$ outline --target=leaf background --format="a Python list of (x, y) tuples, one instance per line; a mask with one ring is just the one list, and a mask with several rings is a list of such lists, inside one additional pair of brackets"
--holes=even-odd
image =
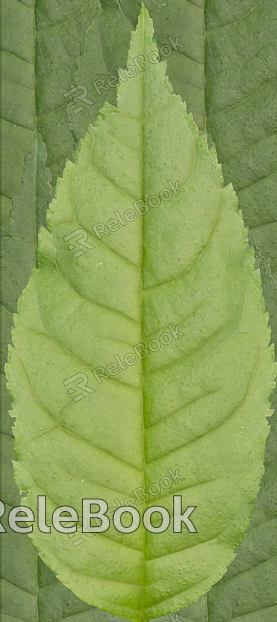
[[(3, 275), (4, 362), (10, 335), (11, 320), (18, 296), (27, 281), (34, 262), (37, 229), (42, 222), (58, 176), (62, 173), (66, 158), (72, 158), (77, 144), (106, 98), (114, 102), (115, 89), (97, 96), (93, 83), (96, 79), (109, 77), (116, 67), (125, 65), (131, 30), (135, 25), (140, 3), (136, 0), (35, 0), (3, 0), (2, 7), (5, 30), (3, 41), (4, 98), (2, 117), (4, 174), (3, 197)], [(183, 46), (181, 50), (172, 53), (168, 61), (168, 73), (174, 88), (187, 102), (199, 126), (207, 129), (216, 145), (226, 181), (231, 180), (238, 193), (239, 200), (262, 273), (266, 302), (271, 318), (273, 341), (277, 341), (277, 246), (275, 242), (277, 230), (275, 153), (276, 149), (276, 50), (277, 18), (275, 0), (206, 0), (204, 8), (204, 0), (149, 0), (146, 4), (154, 19), (158, 42), (162, 45), (168, 43), (168, 36), (177, 37)], [(170, 619), (188, 622), (226, 622), (237, 618), (241, 622), (270, 622), (276, 619), (276, 518), (277, 432), (275, 415), (266, 453), (266, 471), (249, 531), (225, 577), (201, 601)], [(65, 618), (72, 622), (109, 621), (111, 617), (84, 604), (59, 583), (38, 558), (27, 536), (11, 534), (3, 537), (4, 586), (3, 622), (25, 621), (56, 622)], [(7, 398), (3, 388), (3, 444), (6, 474), (2, 498), (11, 506), (18, 503), (18, 494), (12, 476), (12, 439), (7, 411)], [(79, 84), (87, 90), (87, 97), (95, 102), (78, 114), (70, 113), (70, 100), (63, 94)]]

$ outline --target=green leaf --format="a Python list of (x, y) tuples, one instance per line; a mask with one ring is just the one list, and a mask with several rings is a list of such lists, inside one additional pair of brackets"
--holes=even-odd
[[(186, 103), (189, 111), (193, 113), (193, 117), (200, 129), (204, 129), (206, 121), (205, 108), (205, 25), (204, 0), (173, 0), (164, 0), (160, 2), (153, 0), (147, 0), (146, 5), (154, 22), (155, 35), (161, 56), (167, 60), (167, 72), (175, 93), (181, 96)], [(140, 0), (122, 0), (118, 3), (115, 0), (115, 4), (120, 4), (122, 14), (129, 19), (134, 29), (137, 22), (137, 18), (141, 4)], [(118, 39), (117, 48), (122, 44), (122, 33)], [(172, 53), (167, 50), (170, 44)], [(114, 49), (109, 54), (113, 57)]]
[[(252, 0), (237, 2), (206, 0), (206, 92), (207, 126), (216, 145), (226, 181), (232, 181), (238, 194), (239, 204), (255, 247), (256, 256), (261, 268), (264, 293), (270, 316), (273, 343), (277, 344), (277, 291), (276, 246), (273, 241), (276, 237), (277, 212), (276, 205), (276, 174), (273, 154), (276, 149), (276, 72), (277, 65), (276, 46), (277, 27), (276, 14), (276, 3), (272, 0), (259, 4)], [(277, 571), (276, 540), (277, 518), (276, 512), (277, 496), (277, 460), (276, 449), (277, 427), (277, 412), (274, 413), (265, 459), (265, 475), (255, 505), (255, 509), (251, 524), (234, 560), (223, 579), (208, 593), (202, 617), (197, 617), (198, 609), (191, 607), (191, 618), (201, 622), (225, 622), (236, 619), (242, 622), (272, 622), (276, 620), (277, 611), (275, 578)], [(178, 614), (180, 620), (187, 620), (187, 609)], [(274, 402), (276, 408), (276, 392)]]
[[(80, 138), (84, 136), (89, 123), (95, 121), (98, 111), (106, 100), (116, 104), (116, 88), (108, 82), (109, 78), (117, 73), (118, 67), (126, 67), (131, 31), (136, 26), (141, 0), (124, 1), (110, 0), (73, 0), (69, 3), (65, 0), (36, 0), (36, 106), (38, 127), (47, 150), (47, 165), (51, 173), (54, 186), (58, 175), (62, 175), (66, 159), (72, 159)], [(153, 17), (158, 45), (162, 55), (164, 50), (168, 63), (168, 72), (175, 92), (181, 95), (194, 115), (195, 120), (202, 129), (205, 125), (204, 63), (204, 11), (189, 2), (184, 6), (183, 0), (169, 3), (165, 0), (162, 4), (151, 1), (147, 3)], [(163, 46), (171, 47), (170, 56)], [(203, 6), (203, 0), (199, 0), (199, 6)]]
[[(276, 3), (272, 0), (259, 4), (251, 0), (241, 3), (219, 2), (208, 0), (206, 7), (207, 21), (206, 45), (207, 49), (207, 126), (216, 144), (226, 181), (232, 180), (238, 194), (239, 204), (243, 212), (262, 272), (264, 292), (272, 326), (272, 340), (277, 344), (277, 257), (275, 241), (277, 229), (276, 191), (277, 181), (274, 166), (276, 146), (276, 76), (277, 61), (276, 50), (277, 23), (276, 18)], [(277, 415), (275, 411), (265, 459), (265, 474), (255, 506), (255, 510), (249, 531), (225, 577), (208, 595), (209, 622), (226, 622), (237, 617), (240, 622), (274, 622), (277, 613), (275, 576), (277, 571), (276, 540), (277, 518), (276, 514), (277, 492), (276, 484), (277, 478), (276, 429)]]
[[(1, 439), (3, 478), (1, 497), (6, 503), (7, 511), (20, 502), (19, 493), (12, 474), (13, 444), (10, 418), (8, 414), (9, 403), (3, 370), (11, 331), (12, 319), (20, 293), (26, 284), (35, 261), (36, 231), (41, 222), (45, 223), (45, 213), (52, 191), (50, 183), (63, 168), (66, 156), (73, 155), (77, 139), (86, 131), (90, 119), (95, 118), (95, 112), (104, 100), (103, 96), (98, 98), (96, 105), (86, 108), (81, 114), (70, 117), (69, 112), (71, 98), (65, 98), (64, 94), (74, 85), (82, 84), (90, 87), (90, 81), (109, 74), (102, 57), (100, 35), (97, 36), (100, 7), (97, 1), (92, 11), (92, 2), (84, 2), (78, 18), (77, 14), (81, 3), (64, 3), (48, 2), (26, 0), (22, 3), (15, 0), (4, 0), (1, 6), (3, 27), (2, 50), (3, 91), (1, 128), (2, 134), (2, 160), (5, 165), (2, 178), (1, 203), (3, 298), (1, 306), (1, 334), (2, 348), (1, 373), (2, 395)], [(16, 535), (10, 531), (1, 539), (3, 565), (1, 585), (3, 598), (2, 609), (3, 621), (7, 615), (9, 621), (20, 612), (21, 619), (47, 621), (56, 620), (59, 615), (76, 615), (79, 610), (83, 622), (85, 605), (57, 581), (39, 558), (28, 537)], [(47, 592), (47, 584), (51, 585), (52, 599)], [(47, 154), (45, 144), (50, 152), (46, 167), (45, 162)], [(36, 118), (38, 123), (37, 144), (35, 132)], [(128, 47), (128, 39), (125, 44), (126, 56)]]
[(237, 556), (224, 577), (211, 591), (208, 595), (209, 613), (209, 622), (226, 622), (237, 617), (244, 622), (274, 622), (276, 618), (276, 583), (275, 579), (276, 573), (277, 550), (276, 491), (276, 466), (277, 462), (276, 447), (274, 440), (276, 433), (276, 416), (274, 416), (271, 433), (269, 439), (265, 463), (266, 471), (262, 486), (255, 505), (255, 511), (250, 528), (239, 549)]
[[(1, 319), (1, 447), (2, 461), (1, 498), (5, 503), (7, 512), (15, 505), (20, 504), (20, 497), (13, 478), (12, 459), (14, 458), (11, 422), (8, 412), (9, 403), (4, 374), (4, 366), (11, 335), (12, 315), (16, 310), (17, 299), (28, 280), (35, 258), (34, 244), (36, 236), (36, 150), (33, 27), (34, 15), (32, 2), (21, 4), (12, 0), (4, 0), (1, 4), (1, 19), (2, 29), (1, 52), (2, 85), (1, 100), (1, 275), (2, 282)], [(7, 534), (1, 534), (1, 619), (5, 622), (12, 622), (19, 619), (30, 622), (36, 622), (36, 552), (27, 536), (18, 535), (7, 529)], [(23, 565), (14, 562), (19, 559)]]
[[(51, 51), (51, 64), (48, 63), (48, 54), (43, 54), (44, 39), (41, 37), (42, 31), (40, 31), (40, 35), (37, 42), (37, 56), (40, 54), (40, 64), (37, 63), (37, 90), (43, 91), (43, 97), (37, 101), (37, 111), (40, 116), (40, 101), (44, 106), (44, 110), (41, 111), (41, 122), (45, 119), (44, 115), (45, 107), (49, 108), (53, 99), (53, 95), (59, 91), (59, 81), (61, 78), (61, 71), (58, 79), (55, 84), (55, 76), (57, 73), (57, 62), (63, 63), (67, 70), (73, 60), (74, 67), (74, 58), (70, 53), (70, 42), (73, 38), (73, 34), (71, 24), (74, 29), (74, 20), (68, 20), (68, 15), (61, 13), (55, 16), (55, 11), (58, 11), (58, 5), (50, 0), (47, 4), (47, 8), (49, 11), (51, 6), (52, 13), (49, 20), (45, 19), (44, 26), (44, 38), (55, 32), (53, 26), (56, 17), (60, 24), (57, 36), (61, 37), (60, 29), (63, 27), (64, 31), (64, 58), (61, 57), (60, 48), (56, 45), (57, 38), (48, 46)], [(217, 6), (218, 3), (206, 2), (206, 16), (208, 19), (209, 13), (218, 13), (222, 6), (222, 12), (216, 26), (222, 25), (222, 33), (225, 33), (225, 39), (221, 48), (221, 56), (230, 61), (229, 75), (232, 64), (237, 51), (239, 56), (243, 56), (247, 40), (255, 23), (253, 20), (247, 22), (247, 36), (238, 29), (244, 25), (243, 20), (239, 24), (236, 19), (241, 16), (242, 12), (254, 8), (255, 2), (231, 3), (223, 1)], [(179, 33), (181, 34), (180, 40), (185, 46), (190, 46), (192, 43), (200, 46), (200, 55), (203, 48), (202, 38), (190, 42), (190, 37), (183, 38), (184, 28), (187, 26), (191, 33), (194, 28), (191, 19), (190, 2), (182, 6), (182, 13), (177, 13), (177, 1), (168, 3), (164, 0), (162, 4), (163, 10), (159, 10), (159, 6), (155, 3), (149, 2), (148, 4), (155, 20), (156, 32), (159, 28), (158, 19), (161, 20), (164, 16), (165, 28), (161, 44), (167, 39), (167, 34), (173, 35)], [(259, 230), (262, 235), (264, 230), (266, 235), (260, 236), (258, 252), (258, 258), (262, 263), (264, 287), (267, 304), (268, 308), (272, 310), (271, 323), (276, 326), (276, 313), (274, 313), (276, 306), (276, 286), (274, 287), (274, 278), (276, 284), (276, 272), (273, 272), (268, 261), (268, 257), (274, 252), (274, 247), (270, 242), (271, 226)], [(266, 213), (267, 207), (271, 205), (271, 212), (274, 219), (275, 206), (274, 197), (274, 176), (271, 176), (264, 188), (262, 182), (257, 186), (248, 207), (248, 202), (241, 202), (241, 207), (243, 211), (246, 222), (250, 223), (251, 213), (256, 214), (266, 222)], [(190, 88), (189, 79), (193, 77), (193, 63), (191, 66), (190, 73), (190, 77), (186, 78), (185, 64), (186, 60), (185, 56), (178, 53), (169, 58), (169, 74), (175, 90), (180, 93), (185, 100), (190, 101)], [(48, 141), (47, 123), (45, 123), (45, 132), (43, 137), (48, 146), (51, 148), (51, 144), (52, 136), (56, 137), (57, 131), (50, 136), (51, 127), (58, 129), (59, 133), (59, 140), (56, 142), (55, 147), (57, 154), (63, 142), (65, 133), (68, 131), (68, 125), (66, 113), (66, 108), (63, 123), (58, 123), (58, 116), (61, 105), (64, 104), (64, 97), (61, 90), (56, 112), (57, 116), (55, 120), (55, 111), (51, 109), (51, 124), (49, 124), (49, 139)], [(25, 267), (28, 263), (28, 256), (23, 254), (24, 245), (22, 245), (18, 259), (15, 264), (16, 255), (11, 254), (9, 260), (15, 268), (10, 269), (10, 282), (14, 284), (16, 279), (19, 284), (18, 292), (24, 284), (24, 280), (20, 284), (20, 276), (22, 268), (28, 274)], [(269, 42), (272, 38), (272, 45), (274, 45), (274, 39), (272, 36), (274, 24), (273, 14), (274, 6), (273, 2), (268, 2), (263, 8), (272, 18), (265, 20), (259, 12), (258, 19), (260, 24), (264, 24), (260, 31), (260, 37)], [(272, 94), (268, 93), (267, 101), (264, 107), (264, 120), (261, 114), (257, 115), (253, 106), (249, 113), (249, 119), (255, 120), (256, 131), (263, 126), (268, 126), (269, 118), (268, 112), (272, 109), (272, 104), (275, 91), (272, 88)], [(271, 506), (276, 495), (273, 489), (274, 475), (274, 468), (276, 468), (276, 458), (268, 451), (268, 458), (266, 464), (267, 473), (270, 473), (269, 468), (271, 465), (270, 486), (267, 482), (265, 490), (264, 485), (261, 492), (270, 490), (269, 499), (271, 499)], [(239, 134), (241, 137), (242, 147), (247, 135), (243, 132), (244, 126), (244, 121), (234, 108), (233, 113), (233, 127), (240, 127)], [(103, 46), (109, 43), (112, 27), (109, 32), (105, 19), (102, 18), (103, 27), (102, 32), (107, 35), (105, 39), (100, 39), (96, 46), (102, 46), (106, 64), (108, 61), (107, 54)], [(260, 593), (262, 598), (264, 595), (260, 579), (266, 575), (268, 583), (271, 575), (269, 565), (265, 565), (258, 567), (259, 575), (256, 581), (256, 586), (261, 585)], [(24, 214), (24, 220), (26, 224), (26, 213), (31, 204), (30, 198), (26, 203), (26, 207), (23, 209), (22, 195), (19, 202), (14, 203), (14, 213)], [(133, 9), (133, 3), (128, 3), (121, 0), (121, 4), (125, 10), (125, 14), (128, 10), (134, 24), (136, 18), (136, 14)], [(118, 27), (118, 38), (115, 42), (114, 47), (114, 54), (118, 52), (120, 47), (125, 45), (123, 34)], [(6, 6), (12, 6), (14, 12), (20, 11), (20, 18), (18, 28), (22, 36), (22, 21), (21, 8), (17, 2), (12, 3), (8, 2)], [(259, 70), (259, 55), (255, 55), (256, 59), (255, 65), (251, 67), (251, 73), (253, 77), (253, 85), (256, 78), (258, 80)], [(44, 10), (43, 3), (37, 0), (36, 4), (37, 8), (37, 23), (39, 19), (41, 27), (41, 18), (43, 11), (47, 19), (47, 13)], [(208, 72), (206, 81), (207, 87), (211, 86), (211, 81), (208, 77), (214, 61), (212, 57), (206, 59), (206, 68)], [(89, 69), (90, 57), (88, 51), (89, 45), (82, 45), (82, 49), (79, 56), (87, 52), (86, 68), (89, 76)], [(42, 90), (42, 75), (45, 75), (46, 68), (50, 74), (52, 69), (51, 81), (47, 79), (47, 88)], [(19, 238), (17, 234), (11, 241), (10, 247), (11, 251), (19, 244)], [(234, 31), (239, 33), (235, 46), (228, 47), (228, 40), (232, 40), (234, 36)], [(237, 602), (237, 594), (230, 589), (229, 596), (229, 601)], [(85, 111), (76, 117), (75, 122), (82, 123), (84, 115), (88, 116)], [(88, 28), (86, 34), (87, 39), (93, 30), (93, 37), (97, 36), (94, 29)], [(213, 41), (209, 42), (209, 36), (207, 36), (207, 51), (213, 48)], [(264, 159), (263, 151), (261, 154), (259, 166), (262, 171)], [(252, 556), (257, 549), (258, 542), (253, 542)], [(234, 21), (233, 28), (226, 29), (226, 23)], [(222, 35), (219, 28), (213, 34), (218, 35), (219, 43)], [(274, 447), (274, 429), (272, 429), (271, 435), (272, 441), (270, 447)], [(275, 59), (273, 47), (272, 47), (273, 55), (271, 51), (267, 54), (268, 58)], [(111, 64), (110, 71), (113, 69), (113, 55), (111, 52), (109, 56)], [(82, 84), (89, 84), (87, 77), (82, 77)], [(82, 37), (82, 25), (80, 20), (79, 22), (80, 28), (78, 36)], [(240, 87), (243, 96), (244, 83), (242, 79)], [(228, 156), (228, 144), (225, 145), (225, 156)], [(195, 12), (195, 20), (197, 15), (201, 16), (201, 11), (197, 12), (197, 6)], [(255, 42), (258, 46), (260, 38), (254, 37)], [(67, 89), (71, 86), (71, 81), (68, 75), (68, 82)], [(267, 195), (267, 200), (262, 202), (261, 197)], [(267, 145), (263, 142), (262, 147), (265, 152)], [(16, 164), (13, 157), (9, 160), (12, 164)], [(59, 161), (60, 170), (62, 170), (63, 162)], [(196, 4), (202, 5), (200, 1), (193, 0)], [(80, 82), (79, 75), (76, 79), (76, 84)], [(272, 76), (274, 76), (274, 66), (272, 66)], [(14, 298), (18, 297), (14, 288)], [(191, 618), (196, 619), (196, 615), (191, 614)], [(67, 42), (65, 42), (65, 37), (66, 33), (68, 38)], [(202, 97), (200, 89), (198, 99)], [(45, 203), (45, 191), (42, 195)], [(261, 535), (259, 531), (259, 542), (261, 542)], [(169, 25), (168, 32), (166, 29), (167, 22)], [(107, 7), (103, 4), (103, 8), (105, 11)], [(19, 38), (14, 37), (14, 41), (19, 40)], [(240, 551), (237, 559), (239, 562), (240, 556)], [(66, 11), (68, 6), (64, 2)], [(226, 92), (230, 91), (230, 84)], [(257, 163), (256, 161), (256, 170), (258, 175)], [(205, 85), (203, 80), (203, 93)], [(40, 607), (40, 615), (42, 615), (42, 610)], [(31, 41), (28, 36), (29, 46)], [(186, 47), (186, 52), (191, 51)], [(226, 88), (223, 83), (221, 88)], [(258, 496), (263, 500), (263, 495)], [(261, 9), (257, 5), (257, 11)], [(57, 58), (53, 63), (53, 57)], [(79, 131), (77, 127), (77, 135), (79, 135)], [(241, 596), (243, 599), (243, 593), (241, 590)], [(60, 130), (63, 128), (64, 135)], [(53, 603), (52, 616), (53, 614), (54, 604)], [(196, 116), (196, 109), (193, 114)], [(266, 614), (270, 615), (267, 609)], [(255, 59), (253, 56), (252, 64)], [(57, 613), (60, 607), (58, 605)], [(49, 612), (44, 615), (50, 615)], [(40, 53), (40, 45), (42, 50)], [(14, 165), (14, 173), (16, 168)], [(272, 592), (274, 596), (274, 588)], [(253, 99), (252, 94), (250, 99)], [(212, 78), (214, 81), (214, 74)], [(199, 617), (197, 614), (197, 621)]]
[(270, 0), (265, 3), (257, 3), (252, 0), (233, 6), (226, 2), (220, 3), (214, 0), (209, 0), (207, 8), (207, 34), (206, 38), (208, 75), (207, 86), (207, 106), (208, 128), (216, 144), (219, 159), (222, 164), (226, 181), (231, 180), (238, 194), (240, 205), (256, 247), (264, 259), (271, 258), (271, 272), (276, 275), (277, 265), (277, 252), (275, 242), (277, 231), (277, 219), (275, 193), (277, 178), (274, 157), (277, 145), (276, 122), (276, 89), (277, 85), (276, 24), (277, 13), (276, 4)]
[(85, 603), (80, 601), (76, 596), (57, 580), (55, 576), (40, 559), (38, 570), (38, 618), (39, 622), (57, 622), (68, 618), (72, 622), (90, 622), (97, 619), (97, 622), (110, 622), (111, 617), (106, 613), (93, 608)]
[[(4, 474), (1, 497), (6, 503), (7, 510), (21, 501), (12, 475), (13, 443), (10, 418), (8, 414), (9, 403), (3, 370), (11, 331), (12, 315), (16, 308), (18, 298), (28, 279), (35, 260), (36, 231), (41, 222), (45, 222), (46, 209), (52, 193), (51, 176), (54, 184), (58, 172), (62, 172), (66, 156), (73, 155), (77, 139), (83, 134), (105, 97), (99, 97), (95, 105), (84, 110), (79, 114), (70, 116), (70, 99), (63, 95), (75, 85), (82, 84), (90, 88), (90, 81), (109, 74), (101, 52), (98, 18), (101, 12), (99, 2), (89, 2), (63, 3), (24, 0), (24, 4), (16, 0), (3, 0), (1, 7), (3, 28), (2, 47), (2, 66), (3, 90), (1, 127), (3, 172), (1, 194), (1, 203), (3, 298), (1, 306), (1, 336), (2, 346), (1, 377), (2, 390), (1, 399), (2, 410), (1, 425), (2, 466)], [(84, 619), (82, 603), (49, 574), (48, 580), (55, 595), (50, 601), (46, 594), (45, 578), (46, 570), (27, 536), (19, 536), (10, 532), (1, 539), (3, 564), (2, 591), (3, 595), (2, 616), (17, 617), (20, 609), (22, 619), (43, 621), (56, 620), (61, 611), (68, 615), (80, 610)], [(45, 144), (49, 153), (46, 167), (45, 162), (47, 155)], [(37, 140), (35, 131), (36, 121), (38, 125)], [(128, 47), (128, 39), (125, 44), (126, 56)]]
[[(95, 105), (83, 104), (83, 109), (80, 113), (74, 114), (82, 102), (77, 99), (82, 93), (78, 88), (79, 84), (89, 91), (90, 85), (88, 82), (106, 70), (99, 43), (98, 26), (98, 19), (100, 11), (100, 2), (96, 0), (73, 0), (69, 3), (65, 1), (45, 0), (36, 0), (35, 16), (36, 24), (36, 108), (38, 129), (46, 146), (47, 156), (47, 166), (51, 172), (52, 180), (55, 185), (57, 175), (62, 173), (66, 158), (73, 156), (77, 143), (86, 130), (90, 121), (95, 118)], [(105, 101), (100, 99), (99, 106)], [(90, 91), (86, 98), (91, 98)]]
[[(100, 496), (112, 505), (116, 497), (122, 506), (137, 488), (147, 488), (177, 468), (185, 476), (160, 497), (151, 492), (147, 506), (162, 504), (171, 511), (173, 493), (182, 493), (187, 504), (197, 506), (197, 534), (151, 534), (140, 529), (126, 537), (114, 530), (94, 537), (73, 553), (71, 540), (55, 531), (46, 536), (35, 528), (32, 538), (42, 557), (70, 589), (86, 602), (131, 620), (146, 620), (190, 604), (222, 576), (246, 527), (263, 471), (263, 453), (268, 432), (269, 396), (274, 384), (273, 353), (269, 343), (268, 319), (264, 309), (260, 284), (232, 186), (225, 187), (214, 150), (208, 150), (207, 142), (166, 80), (166, 65), (153, 63), (146, 70), (120, 83), (118, 108), (107, 104), (82, 142), (75, 165), (69, 161), (48, 214), (48, 230), (40, 230), (39, 263), (20, 301), (9, 367), (9, 383), (13, 394), (17, 458), (16, 477), (27, 504), (35, 508), (37, 494), (47, 494), (49, 516), (56, 505), (72, 504), (79, 512), (82, 497)], [(108, 379), (97, 383), (93, 368), (113, 362), (115, 354), (122, 359), (139, 341), (147, 345), (177, 325), (179, 338), (119, 373)], [(122, 214), (137, 201), (147, 201), (163, 192), (161, 205), (99, 241), (92, 226), (112, 218), (116, 209)], [(144, 8), (129, 53), (129, 64), (138, 56), (156, 53), (151, 22)], [(90, 392), (89, 397), (75, 402), (66, 390), (67, 384), (78, 373), (85, 374)], [(81, 229), (94, 248), (76, 258), (65, 237)]]

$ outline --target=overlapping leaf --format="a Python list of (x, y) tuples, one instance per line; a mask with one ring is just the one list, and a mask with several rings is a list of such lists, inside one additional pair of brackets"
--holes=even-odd
[[(226, 181), (232, 180), (238, 195), (239, 203), (255, 247), (256, 255), (262, 271), (264, 292), (271, 321), (273, 342), (277, 344), (276, 319), (277, 300), (276, 273), (276, 246), (277, 220), (276, 198), (277, 183), (275, 166), (276, 138), (276, 71), (277, 65), (276, 44), (277, 26), (275, 1), (234, 3), (208, 0), (206, 8), (207, 22), (206, 44), (207, 48), (207, 120), (208, 128), (216, 144)], [(209, 621), (214, 622), (224, 622), (237, 618), (242, 622), (273, 622), (277, 616), (276, 587), (277, 559), (276, 555), (277, 499), (276, 413), (274, 414), (265, 461), (266, 473), (255, 506), (255, 511), (248, 534), (226, 576), (208, 595)]]
[[(25, 5), (19, 2), (4, 0), (1, 6), (1, 20), (2, 30), (1, 53), (2, 82), (1, 101), (1, 270), (2, 295), (1, 300), (1, 452), (2, 459), (1, 498), (6, 505), (6, 511), (20, 502), (20, 497), (14, 481), (11, 461), (14, 456), (10, 417), (8, 415), (8, 400), (4, 372), (4, 367), (11, 330), (12, 315), (16, 309), (17, 299), (26, 284), (35, 259), (36, 219), (36, 147), (33, 34), (34, 13), (32, 0)], [(22, 620), (35, 622), (37, 610), (36, 605), (36, 553), (29, 539), (7, 530), (7, 534), (1, 534), (1, 557), (2, 561), (1, 582), (2, 606), (1, 613), (4, 622), (18, 619), (18, 610)], [(20, 558), (22, 564), (15, 563)]]

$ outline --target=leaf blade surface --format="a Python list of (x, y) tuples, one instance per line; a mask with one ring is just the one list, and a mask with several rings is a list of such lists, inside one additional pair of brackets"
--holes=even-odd
[[(153, 64), (149, 69), (121, 83), (117, 109), (106, 105), (95, 128), (90, 130), (81, 145), (76, 164), (68, 163), (49, 213), (49, 232), (42, 230), (39, 247), (40, 262), (23, 297), (17, 317), (10, 380), (15, 399), (17, 450), (17, 479), (32, 505), (38, 492), (46, 490), (50, 508), (67, 500), (79, 510), (80, 498), (97, 494), (112, 502), (116, 493), (121, 502), (137, 488), (148, 487), (176, 466), (185, 470), (185, 483), (174, 485), (172, 492), (190, 491), (190, 503), (203, 508), (193, 546), (189, 535), (153, 537), (140, 530), (127, 539), (114, 531), (94, 538), (72, 558), (72, 549), (57, 532), (45, 539), (36, 531), (34, 539), (42, 557), (83, 600), (129, 619), (145, 619), (176, 610), (203, 594), (223, 573), (248, 522), (253, 499), (263, 471), (262, 455), (268, 429), (265, 416), (270, 413), (266, 400), (273, 384), (272, 351), (267, 347), (269, 336), (259, 283), (232, 187), (225, 187), (217, 161), (179, 99), (173, 95), (166, 79), (165, 66)], [(114, 354), (126, 355), (134, 343), (160, 337), (172, 323), (186, 335), (155, 352), (151, 350), (143, 362), (124, 370), (99, 386), (91, 398), (77, 406), (60, 387), (77, 372), (85, 373), (90, 387), (95, 380), (92, 369), (113, 359)], [(122, 211), (137, 202), (159, 194), (173, 185), (171, 201), (132, 221), (117, 233), (99, 241), (92, 232), (99, 215), (109, 220), (117, 207)], [(132, 39), (130, 59), (155, 52), (151, 24), (144, 11), (136, 34)], [(65, 245), (65, 237), (80, 228), (87, 232), (89, 242), (97, 247), (76, 260)], [(171, 507), (172, 493), (161, 496), (165, 507)], [(238, 484), (243, 470), (245, 499)], [(30, 405), (27, 419), (23, 412), (26, 400)], [(28, 416), (33, 423), (30, 437)], [(253, 403), (260, 405), (252, 415)], [(238, 455), (240, 464), (232, 468)], [(56, 461), (49, 454), (49, 444)], [(20, 384), (21, 396), (15, 392)]]

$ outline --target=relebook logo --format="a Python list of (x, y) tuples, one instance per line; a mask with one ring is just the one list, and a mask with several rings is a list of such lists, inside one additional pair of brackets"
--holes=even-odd
[[(46, 496), (40, 494), (37, 498), (37, 517), (30, 507), (21, 505), (10, 509), (7, 516), (8, 524), (12, 531), (24, 534), (33, 532), (34, 523), (37, 522), (38, 530), (42, 533), (49, 534), (53, 529), (60, 533), (67, 534), (77, 532), (77, 526), (81, 524), (81, 533), (105, 533), (113, 526), (119, 533), (133, 533), (142, 525), (147, 532), (154, 533), (162, 533), (171, 528), (174, 533), (181, 533), (184, 529), (190, 533), (197, 533), (197, 529), (191, 519), (191, 515), (195, 511), (197, 506), (188, 506), (184, 509), (182, 505), (182, 495), (173, 495), (171, 514), (166, 508), (157, 505), (146, 508), (141, 514), (135, 506), (122, 506), (115, 509), (112, 517), (108, 516), (109, 510), (108, 504), (105, 500), (96, 498), (88, 499), (82, 499), (82, 517), (81, 521), (75, 508), (65, 505), (55, 508), (49, 521)], [(6, 509), (4, 502), (0, 500), (0, 519), (4, 516)], [(6, 529), (0, 521), (0, 533), (6, 533)]]

